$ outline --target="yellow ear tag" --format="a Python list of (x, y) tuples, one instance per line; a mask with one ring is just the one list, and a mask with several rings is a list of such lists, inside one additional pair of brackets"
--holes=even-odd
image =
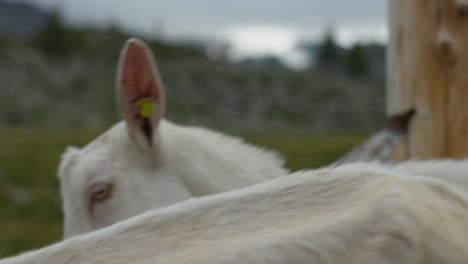
[(139, 115), (142, 117), (147, 118), (151, 117), (152, 114), (154, 101), (150, 98), (146, 97), (145, 98), (141, 98), (135, 103), (138, 105), (139, 109)]

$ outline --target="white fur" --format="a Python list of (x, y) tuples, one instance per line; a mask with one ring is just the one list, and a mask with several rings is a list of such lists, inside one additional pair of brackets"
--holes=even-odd
[(441, 179), (451, 183), (455, 187), (461, 189), (468, 194), (468, 160), (433, 160), (429, 161), (409, 161), (405, 162), (395, 165), (394, 170), (401, 172), (418, 175), (421, 175)]
[(159, 263), (361, 263), (406, 263), (417, 264), (468, 263), (468, 200), (465, 189), (453, 187), (450, 178), (441, 180), (434, 178), (409, 175), (374, 164), (352, 164), (338, 167), (298, 173), (235, 191), (190, 200), (165, 208), (153, 210), (103, 229), (67, 240), (44, 249), (1, 261), (0, 264), (41, 263)]
[[(82, 149), (69, 148), (63, 156), (59, 171), (65, 219), (65, 237), (97, 229), (138, 214), (152, 208), (167, 206), (195, 196), (201, 196), (239, 188), (287, 174), (287, 170), (282, 167), (284, 161), (275, 153), (251, 146), (238, 139), (200, 128), (178, 126), (167, 121), (162, 121), (158, 129), (159, 145), (159, 152), (152, 154), (138, 148), (128, 136), (126, 124), (122, 121)], [(96, 182), (109, 182), (115, 185), (112, 197), (90, 212), (85, 191)]]
[[(69, 147), (63, 156), (58, 173), (60, 179), (63, 204), (65, 237), (88, 232), (112, 224), (143, 212), (149, 209), (167, 206), (197, 196), (201, 196), (240, 188), (287, 174), (287, 170), (283, 167), (284, 161), (275, 153), (252, 146), (239, 139), (201, 128), (178, 126), (162, 119), (165, 107), (165, 92), (151, 52), (144, 43), (136, 39), (129, 39), (123, 48), (117, 72), (117, 99), (123, 121), (117, 124), (108, 131), (82, 149)], [(105, 199), (94, 199), (101, 189), (95, 190), (96, 186), (112, 186)], [(149, 106), (143, 115), (139, 102), (142, 98)]]

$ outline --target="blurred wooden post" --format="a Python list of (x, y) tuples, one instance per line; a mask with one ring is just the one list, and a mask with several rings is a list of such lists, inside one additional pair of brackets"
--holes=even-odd
[(468, 156), (468, 0), (388, 0), (390, 37), (387, 55), (387, 114), (389, 118), (400, 115), (412, 109), (416, 111), (409, 124), (408, 139), (408, 148), (409, 158), (418, 159), (441, 158), (448, 157), (459, 158)]

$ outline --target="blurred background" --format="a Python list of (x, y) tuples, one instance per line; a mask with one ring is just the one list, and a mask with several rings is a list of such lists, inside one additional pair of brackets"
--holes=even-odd
[(249, 142), (276, 150), (287, 158), (288, 166), (293, 170), (321, 166), (333, 161), (369, 135), (384, 126), (385, 49), (387, 40), (386, 1), (364, 0), (357, 1), (321, 0), (203, 0), (199, 1), (141, 0), (0, 0), (0, 257), (45, 245), (61, 239), (62, 217), (56, 170), (60, 155), (66, 145), (84, 145), (119, 120), (114, 97), (116, 66), (120, 49), (129, 37), (143, 38), (154, 52), (167, 93), (167, 119), (180, 124), (208, 127), (245, 138)]

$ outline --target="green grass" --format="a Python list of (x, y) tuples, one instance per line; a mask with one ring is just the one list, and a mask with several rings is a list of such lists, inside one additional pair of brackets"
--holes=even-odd
[[(56, 171), (60, 156), (65, 147), (70, 144), (82, 145), (95, 137), (99, 133), (75, 131), (52, 131), (15, 128), (0, 130), (0, 257), (9, 255), (46, 245), (61, 238), (62, 230), (62, 218), (58, 182)], [(27, 195), (20, 202), (16, 201), (14, 192), (19, 189)]]
[(275, 134), (249, 134), (244, 136), (247, 142), (266, 147), (279, 152), (286, 160), (287, 167), (294, 171), (304, 169), (315, 168), (326, 165), (336, 160), (353, 147), (365, 139), (367, 135), (358, 133), (346, 134), (341, 133), (329, 134), (317, 134), (302, 132), (283, 132)]
[[(11, 128), (0, 131), (0, 258), (24, 251), (40, 247), (61, 239), (62, 231), (62, 218), (58, 182), (56, 171), (60, 156), (67, 145), (73, 145), (82, 146), (93, 139), (101, 132), (79, 131), (75, 130), (63, 131), (54, 131), (20, 128)], [(333, 161), (363, 139), (365, 135), (331, 134), (317, 134), (290, 132), (292, 133), (252, 134), (246, 134), (245, 138), (249, 142), (278, 151), (286, 158), (288, 167), (295, 170), (321, 166)]]

